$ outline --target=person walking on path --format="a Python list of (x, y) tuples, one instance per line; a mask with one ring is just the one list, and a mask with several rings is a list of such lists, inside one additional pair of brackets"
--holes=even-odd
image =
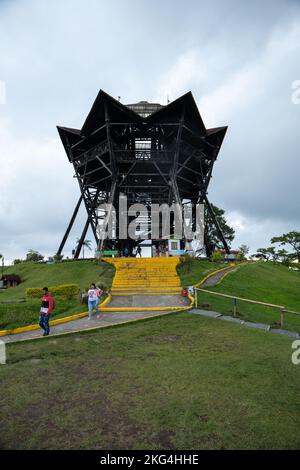
[(88, 319), (90, 320), (92, 316), (93, 311), (95, 308), (97, 317), (98, 319), (100, 315), (100, 313), (98, 309), (98, 302), (97, 304), (98, 298), (98, 292), (95, 284), (93, 283), (92, 283), (89, 290), (88, 291), (88, 310), (89, 314)]
[(51, 313), (54, 308), (54, 299), (50, 293), (48, 289), (48, 287), (44, 287), (43, 290), (43, 295), (41, 301), (40, 315), (39, 322), (40, 327), (44, 330), (44, 332), (43, 336), (48, 336), (50, 332), (49, 320), (50, 318)]
[(103, 290), (100, 288), (96, 286), (97, 296), (98, 296), (97, 299), (97, 306), (101, 305), (100, 304), (101, 297), (103, 293)]

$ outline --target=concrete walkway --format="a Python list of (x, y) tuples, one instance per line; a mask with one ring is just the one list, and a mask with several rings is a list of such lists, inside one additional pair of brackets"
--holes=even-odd
[(231, 266), (227, 268), (225, 268), (221, 271), (214, 274), (203, 282), (200, 287), (202, 288), (202, 287), (206, 286), (206, 287), (215, 285), (224, 275), (224, 274), (228, 272), (233, 271), (239, 268), (239, 265), (234, 265), (236, 266)]
[[(116, 311), (108, 312), (102, 311), (98, 319), (94, 314), (91, 320), (85, 317), (56, 325), (50, 326), (50, 335), (54, 336), (67, 333), (105, 327), (115, 324), (128, 322), (140, 319), (152, 317), (174, 311), (172, 307), (187, 308), (190, 304), (190, 299), (177, 294), (163, 295), (136, 295), (124, 295), (112, 296), (111, 300), (106, 307), (116, 309)], [(36, 330), (3, 336), (0, 339), (7, 343), (39, 338), (44, 332), (40, 329)], [(140, 308), (142, 311), (117, 311), (121, 308)], [(163, 310), (143, 310), (147, 308), (160, 308)]]
[[(107, 307), (117, 308), (124, 307), (144, 307), (142, 308), (151, 307), (170, 307), (170, 310), (152, 311), (124, 312), (119, 311), (113, 312), (101, 312), (99, 319), (95, 316), (90, 320), (86, 317), (49, 327), (51, 336), (55, 336), (68, 333), (106, 327), (114, 324), (123, 323), (145, 318), (153, 317), (172, 312), (171, 307), (179, 306), (185, 308), (190, 304), (190, 299), (178, 295), (137, 295), (123, 295), (113, 296)], [(42, 329), (0, 337), (4, 342), (8, 343), (34, 339), (42, 337)], [(232, 266), (219, 273), (214, 274), (203, 283), (202, 286), (210, 286), (214, 284), (227, 272), (236, 269), (236, 266)], [(193, 313), (199, 313), (199, 311), (189, 310)]]
[(110, 302), (107, 305), (108, 308), (118, 308), (122, 307), (133, 308), (143, 308), (148, 307), (152, 308), (173, 307), (186, 307), (191, 304), (189, 299), (180, 295), (161, 295), (155, 296), (139, 295), (135, 295), (115, 296), (113, 295)]
[[(50, 336), (54, 336), (62, 334), (88, 330), (106, 327), (111, 325), (129, 322), (140, 319), (153, 317), (173, 311), (146, 311), (144, 312), (121, 312), (101, 313), (99, 319), (94, 315), (91, 320), (86, 317), (64, 323), (50, 327)], [(4, 336), (0, 338), (3, 342), (9, 343), (33, 339), (42, 337), (43, 331), (40, 329), (32, 331)]]
[(261, 330), (290, 337), (296, 339), (300, 337), (300, 335), (296, 332), (285, 330), (283, 329), (271, 328), (271, 326), (267, 324), (257, 323), (246, 321), (236, 318), (232, 316), (224, 315), (218, 312), (214, 311), (205, 310), (197, 309), (192, 309), (188, 311), (190, 313), (212, 318), (229, 322), (234, 323), (248, 327)]

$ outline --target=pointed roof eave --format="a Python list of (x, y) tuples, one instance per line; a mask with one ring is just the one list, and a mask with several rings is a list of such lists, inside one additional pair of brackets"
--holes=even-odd
[(215, 159), (216, 159), (218, 155), (224, 139), (226, 133), (228, 128), (228, 126), (221, 126), (223, 127), (219, 127), (207, 129), (207, 135), (206, 140), (211, 143), (215, 144), (217, 146), (217, 150), (215, 155)]
[[(132, 122), (141, 122), (142, 118), (136, 113), (121, 103), (105, 92), (101, 88), (92, 106), (82, 127), (81, 131), (82, 135), (87, 135), (97, 128), (100, 125), (105, 123), (105, 110), (104, 106), (106, 101), (110, 105), (114, 106), (116, 109), (120, 111), (120, 115), (124, 114), (128, 116)], [(120, 120), (122, 123), (122, 118)]]
[(58, 130), (61, 130), (66, 132), (67, 133), (79, 135), (81, 134), (81, 130), (79, 129), (71, 128), (63, 126), (56, 126)]
[[(189, 91), (175, 100), (170, 103), (146, 118), (147, 122), (154, 122), (158, 119), (161, 119), (162, 116), (168, 116), (174, 109), (178, 108), (183, 111), (185, 105), (186, 107), (186, 112), (191, 116), (194, 123), (197, 129), (202, 133), (206, 132), (205, 126), (202, 119), (198, 108), (191, 91)], [(180, 119), (179, 115), (177, 121), (176, 119), (176, 123), (178, 123)]]
[(69, 153), (68, 154), (69, 148), (69, 143), (73, 144), (77, 142), (81, 139), (81, 132), (79, 129), (69, 128), (61, 126), (56, 126), (62, 142), (69, 160), (70, 160)]
[(182, 107), (186, 97), (190, 92), (189, 92), (185, 94), (176, 99), (160, 109), (156, 111), (147, 117), (146, 119), (148, 122), (152, 122), (156, 120), (158, 116), (159, 118), (164, 115), (168, 115), (172, 109), (173, 109), (181, 105), (182, 105)]
[(207, 134), (207, 135), (211, 135), (221, 132), (223, 132), (225, 136), (225, 134), (228, 128), (228, 126), (220, 126), (222, 127), (210, 128), (206, 130)]

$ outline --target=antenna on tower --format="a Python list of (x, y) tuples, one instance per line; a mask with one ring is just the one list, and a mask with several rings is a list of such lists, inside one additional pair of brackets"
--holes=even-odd
[(118, 100), (120, 103), (121, 97), (121, 96), (118, 96)]
[(169, 104), (170, 103), (169, 96), (168, 94), (167, 96), (167, 104)]

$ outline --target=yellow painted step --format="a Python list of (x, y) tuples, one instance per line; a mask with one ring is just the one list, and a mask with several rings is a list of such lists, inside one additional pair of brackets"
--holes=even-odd
[(104, 261), (114, 265), (116, 270), (111, 292), (150, 292), (154, 293), (165, 292), (181, 293), (181, 284), (180, 279), (177, 273), (176, 268), (179, 262), (179, 257), (171, 257), (169, 258), (105, 258)]

